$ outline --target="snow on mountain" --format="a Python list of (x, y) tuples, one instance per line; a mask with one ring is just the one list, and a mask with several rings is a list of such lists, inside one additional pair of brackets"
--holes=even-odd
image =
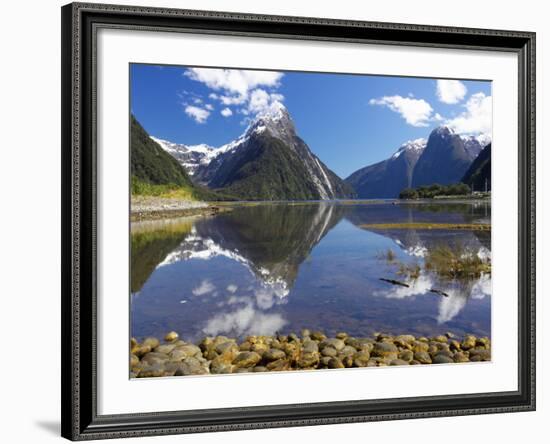
[[(297, 162), (302, 164), (301, 168), (305, 168), (307, 172), (306, 177), (301, 177), (296, 180), (303, 182), (307, 181), (313, 188), (310, 198), (315, 198), (326, 200), (347, 195), (345, 190), (352, 191), (313, 154), (305, 142), (297, 136), (293, 121), (285, 106), (279, 102), (274, 102), (270, 107), (257, 115), (250, 123), (242, 135), (234, 141), (217, 148), (206, 145), (191, 146), (172, 143), (163, 139), (153, 138), (160, 146), (177, 159), (193, 178), (196, 183), (214, 188), (224, 188), (243, 178), (234, 176), (231, 171), (236, 172), (248, 162), (255, 162), (256, 156), (266, 148), (269, 143), (265, 136), (277, 139), (296, 154)], [(285, 198), (297, 198), (290, 195)]]
[(410, 140), (406, 142), (393, 154), (392, 158), (396, 159), (397, 158), (407, 151), (413, 151), (420, 152), (425, 149), (427, 142), (427, 138), (418, 138), (420, 139)]
[(469, 153), (472, 158), (472, 160), (476, 158), (484, 147), (491, 143), (491, 136), (486, 134), (479, 134), (477, 135), (462, 135), (460, 136), (464, 144), (465, 149)]
[(193, 176), (200, 164), (207, 164), (218, 154), (214, 148), (205, 144), (196, 145), (188, 146), (190, 145), (179, 144), (151, 136), (150, 136), (152, 140), (159, 144), (165, 151), (171, 155), (185, 168), (189, 175)]

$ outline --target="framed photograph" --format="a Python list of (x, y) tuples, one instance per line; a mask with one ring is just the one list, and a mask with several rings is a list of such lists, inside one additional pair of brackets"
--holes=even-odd
[(535, 409), (535, 34), (525, 32), (74, 3), (62, 7), (62, 436), (76, 440), (524, 411)]

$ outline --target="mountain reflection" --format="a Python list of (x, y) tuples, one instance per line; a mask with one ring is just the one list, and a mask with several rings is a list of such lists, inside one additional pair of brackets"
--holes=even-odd
[[(447, 205), (435, 206), (433, 211), (417, 205), (324, 203), (301, 203), (237, 205), (232, 210), (213, 216), (132, 224), (131, 253), (132, 328), (135, 336), (160, 335), (175, 329), (185, 338), (195, 340), (207, 335), (227, 335), (233, 337), (295, 331), (305, 328), (362, 335), (378, 331), (400, 332), (422, 334), (441, 333), (442, 325), (458, 333), (490, 334), (490, 308), (491, 280), (489, 275), (465, 281), (446, 281), (423, 269), (416, 279), (407, 279), (408, 288), (379, 281), (383, 276), (402, 280), (390, 266), (377, 258), (377, 253), (393, 247), (400, 262), (409, 264), (423, 263), (425, 256), (434, 246), (458, 241), (480, 255), (490, 255), (490, 232), (399, 229), (365, 229), (364, 224), (429, 221), (467, 223), (491, 220), (485, 207), (476, 208), (472, 205), (458, 205), (446, 212)], [(433, 288), (445, 292), (447, 297), (432, 293)]]
[(156, 268), (186, 260), (195, 259), (208, 260), (217, 257), (227, 257), (247, 267), (260, 281), (269, 286), (280, 296), (286, 296), (295, 281), (300, 266), (308, 256), (313, 248), (344, 216), (345, 207), (322, 203), (279, 205), (260, 205), (243, 208), (214, 217), (195, 220), (186, 230), (175, 231), (172, 224), (167, 224), (168, 230), (157, 224), (155, 234), (148, 233), (148, 237), (143, 235), (143, 229), (136, 223), (136, 234), (132, 225), (132, 293), (139, 291), (150, 275)]

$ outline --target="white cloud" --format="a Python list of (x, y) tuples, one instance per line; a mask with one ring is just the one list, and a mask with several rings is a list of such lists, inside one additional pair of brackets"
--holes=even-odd
[(231, 293), (235, 293), (237, 290), (238, 289), (237, 285), (233, 284), (229, 284), (227, 287), (227, 291), (229, 291)]
[(191, 105), (187, 105), (184, 110), (186, 114), (192, 118), (198, 123), (200, 124), (205, 123), (208, 118), (210, 114), (210, 111), (206, 109)]
[(466, 134), (476, 134), (478, 133), (491, 134), (492, 130), (492, 96), (487, 96), (481, 92), (472, 95), (463, 106), (466, 109), (461, 114), (454, 118), (446, 120), (446, 124), (454, 129), (457, 133)]
[(369, 102), (370, 105), (379, 105), (388, 107), (391, 110), (400, 114), (408, 124), (417, 127), (423, 127), (428, 126), (429, 121), (433, 119), (433, 109), (429, 103), (422, 99), (417, 99), (409, 97), (404, 97), (397, 95), (392, 96), (386, 96), (376, 99), (371, 99)]
[(222, 109), (220, 113), (221, 113), (222, 116), (227, 117), (231, 116), (233, 113), (231, 109), (226, 107), (227, 108)]
[(226, 96), (227, 95), (218, 96), (219, 101), (224, 105), (240, 105), (246, 102), (248, 98), (248, 95), (244, 94), (246, 95), (242, 95)]
[(457, 80), (437, 80), (437, 84), (436, 93), (439, 100), (444, 103), (449, 104), (455, 104), (461, 101), (465, 96), (467, 92), (466, 86), (461, 82)]
[(210, 293), (214, 291), (216, 287), (208, 280), (206, 279), (202, 281), (200, 285), (192, 290), (193, 295), (197, 296), (201, 296)]
[(215, 107), (211, 104), (207, 104), (206, 103), (205, 108), (208, 110), (212, 111), (214, 108)]
[(185, 71), (184, 75), (191, 79), (202, 83), (217, 92), (212, 92), (207, 96), (211, 99), (219, 101), (228, 111), (221, 111), (226, 118), (236, 112), (229, 107), (238, 107), (237, 112), (244, 115), (256, 114), (267, 109), (275, 102), (280, 102), (285, 98), (281, 95), (271, 91), (280, 86), (280, 81), (283, 76), (280, 72), (225, 69), (191, 68)]
[(185, 71), (185, 75), (191, 79), (205, 84), (209, 87), (215, 90), (224, 90), (236, 95), (246, 95), (252, 89), (259, 86), (263, 86), (274, 87), (278, 86), (283, 74), (279, 72), (226, 69), (198, 68), (191, 68)]
[(281, 94), (273, 93), (269, 93), (262, 89), (256, 89), (251, 92), (248, 104), (247, 111), (252, 114), (257, 114), (265, 111), (271, 108), (275, 104), (281, 102), (284, 98)]

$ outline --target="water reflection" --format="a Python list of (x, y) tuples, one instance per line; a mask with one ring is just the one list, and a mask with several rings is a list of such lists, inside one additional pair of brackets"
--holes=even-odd
[[(162, 334), (173, 329), (193, 341), (205, 335), (245, 336), (251, 334), (271, 334), (311, 328), (323, 330), (330, 334), (343, 330), (358, 336), (382, 330), (394, 333), (433, 334), (452, 328), (457, 334), (470, 333), (490, 335), (490, 275), (465, 282), (445, 282), (424, 271), (406, 288), (381, 282), (378, 278), (395, 276), (395, 268), (378, 260), (377, 253), (390, 247), (395, 248), (400, 261), (410, 263), (422, 261), (427, 251), (439, 243), (460, 242), (484, 255), (490, 255), (490, 233), (408, 230), (364, 230), (359, 226), (370, 223), (436, 221), (469, 223), (473, 221), (490, 220), (490, 207), (466, 204), (450, 207), (440, 203), (434, 211), (420, 205), (349, 205), (329, 203), (243, 206), (217, 216), (160, 223), (154, 227), (132, 224), (132, 335), (139, 337)], [(444, 291), (448, 298), (430, 292), (434, 288)]]
[[(438, 305), (437, 323), (441, 325), (453, 320), (466, 306), (470, 298), (481, 299), (491, 296), (491, 279), (489, 274), (482, 274), (478, 278), (449, 280), (439, 277), (434, 273), (430, 273), (422, 270), (417, 278), (406, 280), (410, 287), (396, 286), (375, 292), (376, 295), (388, 298), (399, 299), (430, 295), (434, 289), (444, 292), (447, 296), (441, 296)], [(449, 231), (402, 229), (371, 229), (371, 231), (391, 239), (396, 247), (412, 258), (415, 263), (426, 256), (429, 250), (442, 245), (454, 245), (458, 244), (466, 251), (473, 251), (481, 260), (490, 259), (491, 255), (490, 246), (490, 232), (474, 231)], [(452, 218), (453, 222), (468, 223), (491, 222), (486, 205), (478, 205), (476, 211), (476, 205), (466, 206), (464, 204), (447, 206), (442, 204), (438, 206), (430, 205), (425, 206), (411, 206), (407, 210), (407, 222), (413, 222), (424, 221), (422, 216), (418, 217), (416, 212), (420, 209), (422, 215), (426, 213), (432, 213), (433, 208), (437, 209), (436, 214), (441, 213), (446, 208), (455, 212)], [(362, 218), (358, 217), (353, 220), (358, 226), (365, 223)]]

